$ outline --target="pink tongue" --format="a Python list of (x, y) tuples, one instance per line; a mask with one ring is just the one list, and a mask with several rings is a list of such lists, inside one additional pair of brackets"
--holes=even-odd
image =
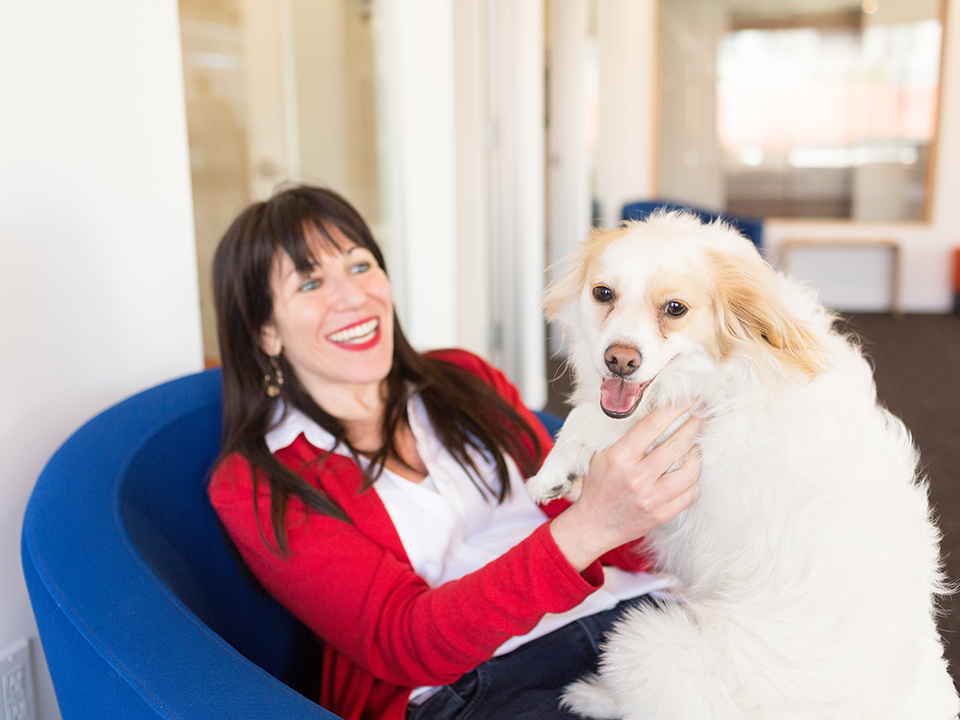
[(645, 386), (644, 384), (627, 382), (619, 378), (603, 380), (601, 388), (601, 407), (605, 412), (615, 414), (626, 414), (632, 411), (639, 400)]

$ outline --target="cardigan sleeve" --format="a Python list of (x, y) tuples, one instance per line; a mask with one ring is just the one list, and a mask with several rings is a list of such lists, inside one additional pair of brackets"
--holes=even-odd
[[(351, 510), (362, 523), (351, 524), (306, 511), (297, 498), (289, 502), (287, 524), (290, 556), (280, 558), (264, 543), (252, 504), (253, 485), (248, 462), (234, 455), (220, 464), (209, 487), (211, 500), (242, 557), (267, 590), (326, 642), (380, 679), (406, 687), (447, 684), (490, 657), (508, 638), (529, 632), (547, 612), (562, 612), (578, 605), (602, 583), (602, 571), (596, 562), (581, 576), (568, 563), (552, 539), (547, 523), (498, 559), (460, 579), (432, 589), (412, 569), (404, 553), (373, 537), (378, 531), (395, 534), (395, 529), (375, 526), (382, 506), (375, 492), (358, 495)], [(269, 489), (260, 482), (256, 506), (261, 528), (269, 528)], [(323, 472), (351, 474), (355, 468), (347, 458), (330, 456)], [(379, 520), (390, 524), (385, 510)]]

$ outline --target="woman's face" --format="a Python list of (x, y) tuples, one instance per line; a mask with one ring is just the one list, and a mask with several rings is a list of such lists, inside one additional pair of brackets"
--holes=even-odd
[(328, 232), (344, 252), (314, 238), (309, 241), (316, 264), (305, 275), (298, 272), (290, 256), (282, 250), (274, 259), (270, 280), (273, 305), (273, 319), (261, 330), (261, 346), (268, 355), (277, 355), (282, 351), (302, 384), (321, 407), (336, 415), (335, 404), (345, 390), (355, 394), (378, 388), (391, 369), (393, 352), (393, 308), (391, 287), (388, 279), (370, 251), (352, 242), (335, 227)]

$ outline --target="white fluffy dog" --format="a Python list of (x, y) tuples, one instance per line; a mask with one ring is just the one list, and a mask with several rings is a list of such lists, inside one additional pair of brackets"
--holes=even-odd
[(944, 592), (935, 527), (911, 439), (903, 424), (878, 404), (871, 369), (855, 345), (831, 329), (833, 319), (803, 287), (774, 272), (747, 241), (723, 223), (705, 225), (687, 214), (670, 213), (594, 234), (573, 257), (571, 272), (546, 292), (546, 310), (569, 333), (575, 385), (572, 410), (541, 472), (528, 482), (531, 495), (539, 501), (568, 492), (595, 452), (608, 447), (652, 408), (699, 397), (708, 415), (699, 443), (702, 460), (699, 500), (647, 539), (662, 570), (676, 577), (679, 601), (636, 610), (621, 620), (606, 643), (599, 674), (568, 687), (564, 703), (584, 717), (650, 720), (908, 719), (943, 720), (957, 716), (960, 703), (947, 669), (935, 623), (935, 596)]

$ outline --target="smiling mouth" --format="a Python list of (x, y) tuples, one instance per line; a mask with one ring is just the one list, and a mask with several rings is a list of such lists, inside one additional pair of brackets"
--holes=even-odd
[(359, 346), (370, 342), (377, 338), (379, 331), (380, 322), (378, 318), (373, 318), (330, 334), (326, 337), (330, 341), (341, 345), (354, 346)]
[(620, 419), (626, 418), (633, 414), (640, 402), (645, 390), (650, 384), (653, 379), (640, 383), (628, 381), (620, 377), (603, 379), (601, 386), (601, 394), (600, 405), (604, 413), (611, 418)]

